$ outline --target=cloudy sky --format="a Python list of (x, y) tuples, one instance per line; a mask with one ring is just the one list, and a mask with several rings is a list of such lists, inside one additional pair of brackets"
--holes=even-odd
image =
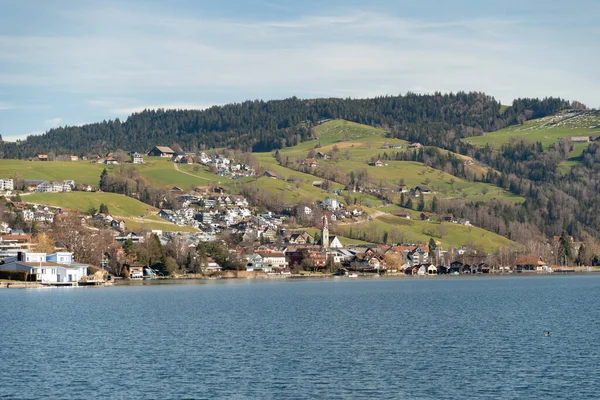
[(9, 140), (41, 133), (55, 126), (70, 125), (120, 118), (145, 108), (197, 108), (252, 99), (278, 99), (288, 97), (363, 97), (412, 92), (453, 91), (483, 91), (508, 104), (516, 97), (559, 96), (600, 108), (600, 43), (600, 2), (580, 0), (575, 7), (563, 1), (511, 0), (492, 2), (477, 0), (362, 0), (297, 0), (141, 1), (0, 0), (0, 135)]

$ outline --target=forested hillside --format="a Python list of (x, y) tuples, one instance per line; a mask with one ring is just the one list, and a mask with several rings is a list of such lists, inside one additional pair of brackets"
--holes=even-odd
[(255, 101), (213, 107), (206, 110), (148, 110), (132, 115), (124, 122), (114, 120), (74, 127), (64, 127), (53, 129), (42, 135), (29, 137), (26, 141), (18, 143), (1, 143), (0, 150), (3, 158), (26, 158), (40, 153), (81, 155), (106, 152), (115, 150), (146, 151), (155, 145), (178, 145), (187, 150), (227, 147), (245, 150), (266, 151), (293, 146), (312, 137), (312, 127), (323, 119), (339, 118), (368, 125), (383, 127), (399, 137), (410, 138), (428, 144), (448, 145), (456, 138), (463, 138), (497, 130), (522, 121), (547, 115), (561, 109), (577, 106), (560, 99), (520, 99), (501, 112), (501, 104), (493, 98), (482, 93), (460, 93), (446, 94), (389, 96), (367, 99), (339, 99), (335, 98), (303, 100), (294, 97), (285, 100)]

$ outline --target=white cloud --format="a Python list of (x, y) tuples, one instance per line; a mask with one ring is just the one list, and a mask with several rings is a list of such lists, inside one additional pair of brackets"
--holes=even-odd
[(418, 92), (472, 90), (484, 91), (508, 104), (514, 97), (558, 95), (596, 105), (600, 86), (593, 67), (599, 60), (597, 55), (586, 52), (586, 63), (580, 63), (578, 44), (567, 45), (554, 39), (550, 50), (545, 43), (552, 32), (542, 24), (516, 19), (489, 19), (453, 20), (434, 22), (351, 10), (335, 15), (302, 16), (294, 19), (253, 21), (228, 19), (208, 19), (134, 11), (108, 6), (79, 12), (62, 11), (62, 16), (86, 25), (88, 35), (0, 36), (0, 64), (4, 60), (24, 67), (0, 71), (0, 85), (19, 85), (29, 87), (58, 87), (82, 97), (87, 105), (119, 118), (149, 108), (204, 109), (212, 99), (235, 101), (251, 98), (334, 96), (357, 97), (403, 93), (410, 90)]
[(10, 105), (12, 104), (4, 103), (0, 102), (0, 111), (6, 110), (10, 110), (14, 109), (14, 106)]
[(61, 122), (62, 122), (62, 118), (53, 118), (44, 121), (45, 125), (49, 126), (50, 127), (55, 127), (60, 126)]
[(36, 132), (31, 132), (22, 134), (12, 135), (2, 135), (2, 139), (5, 141), (12, 142), (19, 140), (24, 140), (29, 136), (36, 135), (40, 135), (46, 132), (38, 131), (34, 131)]

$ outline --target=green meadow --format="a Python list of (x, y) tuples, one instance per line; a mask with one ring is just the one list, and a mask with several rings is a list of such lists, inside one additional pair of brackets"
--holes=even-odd
[(78, 192), (75, 191), (66, 193), (33, 193), (22, 197), (24, 202), (49, 205), (77, 211), (85, 212), (92, 208), (99, 209), (100, 204), (104, 204), (108, 206), (111, 215), (123, 217), (138, 217), (157, 212), (156, 208), (124, 195), (102, 192)]
[(526, 140), (530, 142), (541, 142), (545, 148), (556, 142), (559, 138), (563, 138), (577, 136), (591, 136), (600, 135), (600, 111), (588, 111), (575, 114), (566, 112), (542, 118), (527, 121), (522, 125), (516, 125), (494, 132), (487, 133), (483, 136), (471, 137), (463, 139), (463, 140), (482, 147), (488, 144), (498, 149), (504, 144), (508, 143), (513, 139), (519, 139)]

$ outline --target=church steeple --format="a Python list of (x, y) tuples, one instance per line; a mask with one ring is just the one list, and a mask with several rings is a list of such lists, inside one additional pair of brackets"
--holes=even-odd
[(323, 213), (322, 224), (321, 243), (323, 248), (328, 248), (329, 246), (329, 238), (328, 221), (327, 216)]

